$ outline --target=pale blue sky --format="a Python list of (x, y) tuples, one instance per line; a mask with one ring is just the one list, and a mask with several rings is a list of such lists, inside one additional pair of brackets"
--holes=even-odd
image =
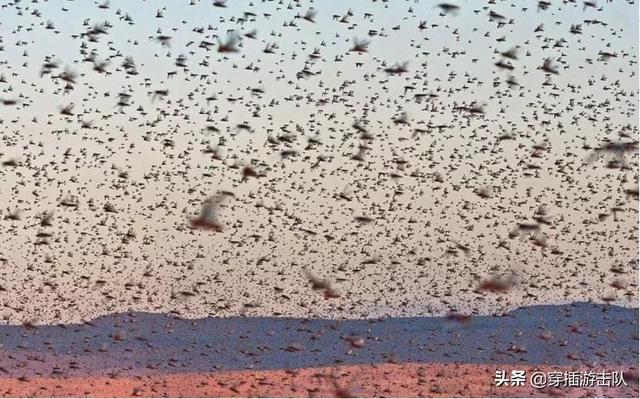
[[(384, 314), (445, 313), (452, 308), (486, 313), (523, 304), (599, 299), (614, 294), (619, 304), (629, 305), (638, 299), (611, 288), (610, 267), (637, 265), (637, 206), (627, 195), (638, 184), (637, 154), (627, 154), (631, 169), (606, 169), (606, 159), (585, 167), (583, 160), (604, 141), (637, 141), (638, 49), (638, 4), (600, 1), (595, 9), (553, 0), (548, 10), (538, 10), (536, 1), (495, 2), (457, 1), (460, 11), (443, 16), (434, 1), (325, 1), (321, 2), (229, 1), (226, 8), (213, 7), (211, 1), (111, 1), (108, 10), (91, 1), (0, 2), (0, 56), (0, 99), (22, 99), (17, 106), (0, 106), (1, 160), (17, 160), (19, 167), (0, 167), (2, 217), (19, 208), (22, 220), (3, 219), (0, 247), (9, 266), (0, 270), (0, 282), (39, 320), (70, 320), (120, 310), (180, 311), (193, 316), (211, 313), (213, 303), (230, 305), (222, 314), (245, 313), (244, 302), (260, 303), (250, 313), (357, 317)], [(189, 229), (189, 219), (198, 215), (203, 200), (221, 190), (233, 191), (237, 197), (221, 211), (226, 230), (218, 235)], [(555, 223), (543, 228), (550, 245), (542, 250), (526, 239), (509, 240), (508, 233), (518, 223), (530, 221), (539, 205), (547, 205)], [(478, 300), (473, 291), (479, 279), (515, 271), (536, 285)], [(301, 272), (302, 265), (334, 281), (346, 300), (325, 303), (311, 293)], [(198, 47), (202, 40), (215, 43), (231, 29), (242, 35), (256, 28), (257, 39), (243, 38), (239, 53), (221, 54)], [(40, 74), (46, 56), (61, 63), (56, 75), (67, 67), (79, 74), (74, 90), (64, 94), (60, 81)], [(33, 245), (39, 228), (37, 215), (46, 210), (56, 210), (51, 245)], [(109, 75), (98, 74), (79, 52), (82, 42), (98, 61), (108, 60)], [(511, 73), (494, 66), (503, 51), (520, 46)], [(78, 36), (105, 20), (113, 26), (96, 43)], [(467, 117), (454, 107), (475, 102), (486, 105), (484, 118)], [(53, 300), (55, 293), (41, 286), (50, 279), (78, 303)], [(266, 177), (242, 182), (238, 165), (252, 165)], [(174, 301), (169, 293), (197, 288), (204, 292), (188, 301)], [(375, 139), (361, 141), (351, 124), (361, 119)], [(448, 256), (453, 240), (471, 247), (470, 256)], [(213, 147), (223, 137), (222, 162), (201, 151), (209, 144)], [(371, 40), (366, 54), (350, 53), (354, 38)], [(397, 63), (408, 62), (408, 73), (392, 77), (383, 71)], [(118, 299), (106, 302), (94, 283), (101, 279)], [(138, 75), (128, 76), (120, 66), (128, 55), (136, 62)], [(80, 198), (77, 212), (58, 205), (71, 194)], [(549, 56), (560, 74), (551, 76), (538, 69)], [(132, 105), (119, 112), (118, 92), (130, 92)], [(377, 222), (362, 227), (353, 222), (356, 215), (371, 215)], [(473, 191), (491, 185), (494, 197), (482, 201)], [(364, 142), (370, 147), (364, 163), (352, 159)], [(160, 32), (172, 37), (170, 49), (151, 39)], [(272, 294), (272, 284), (285, 286), (289, 302)], [(316, 24), (295, 17), (316, 8)], [(188, 73), (174, 64), (179, 54), (187, 57)], [(14, 320), (22, 315), (0, 308), (0, 318)], [(346, 187), (355, 200), (347, 202), (335, 199)], [(256, 14), (255, 22), (237, 23), (246, 11)], [(505, 26), (490, 20), (489, 11), (505, 16)], [(598, 219), (615, 207), (625, 210), (599, 223)], [(168, 97), (151, 101), (153, 90), (168, 90)], [(417, 101), (415, 94), (437, 94), (435, 101)], [(137, 296), (123, 286), (145, 282)], [(278, 43), (276, 54), (263, 54), (266, 43)], [(59, 110), (74, 102), (74, 116), (61, 115)], [(274, 139), (287, 131), (294, 138), (291, 143)], [(282, 160), (284, 149), (297, 151), (299, 156)], [(511, 74), (520, 86), (509, 89), (505, 81)], [(118, 209), (118, 213), (104, 213), (107, 201)], [(80, 119), (94, 122), (92, 129), (82, 129)], [(298, 74), (305, 68), (318, 75), (302, 78)], [(406, 112), (408, 125), (392, 122)], [(637, 288), (637, 277), (628, 275), (626, 283)], [(117, 167), (130, 173), (127, 181), (119, 177)], [(582, 34), (569, 33), (575, 24), (582, 24)], [(615, 53), (617, 57), (602, 61), (601, 52)], [(253, 133), (235, 128), (248, 122)], [(44, 28), (49, 19), (60, 33)], [(218, 133), (203, 132), (205, 126), (216, 126)], [(252, 95), (250, 88), (265, 89), (260, 96)], [(322, 144), (307, 146), (312, 135)], [(415, 128), (430, 131), (414, 138)], [(309, 60), (316, 47), (321, 59)], [(515, 140), (497, 142), (506, 133)], [(142, 276), (146, 269), (153, 270), (153, 278)], [(497, 245), (508, 239), (509, 251)], [(318, 234), (301, 233), (301, 226)], [(340, 23), (350, 9), (354, 15)], [(134, 25), (121, 19), (129, 14)], [(122, 238), (134, 230), (136, 238)]]

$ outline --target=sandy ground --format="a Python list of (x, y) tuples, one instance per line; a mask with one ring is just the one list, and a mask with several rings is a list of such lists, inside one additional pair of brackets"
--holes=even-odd
[[(529, 387), (495, 387), (495, 370), (513, 370), (513, 366), (453, 364), (385, 364), (376, 365), (332, 367), (290, 370), (219, 372), (211, 373), (174, 374), (140, 377), (37, 378), (33, 379), (0, 378), (0, 396), (9, 397), (87, 396), (94, 397), (221, 397), (280, 397), (284, 396), (301, 397), (349, 397), (356, 396), (379, 397), (405, 397), (510, 396), (532, 396), (611, 397), (638, 397), (637, 369), (625, 369), (628, 386), (623, 388), (586, 388), (536, 389)], [(567, 367), (546, 367), (517, 367), (527, 370), (527, 374), (537, 370), (543, 371), (574, 370)]]

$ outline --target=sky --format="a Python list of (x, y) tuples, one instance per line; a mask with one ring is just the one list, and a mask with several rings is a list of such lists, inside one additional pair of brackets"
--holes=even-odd
[[(624, 154), (624, 164), (606, 168), (613, 156), (595, 150), (608, 142), (637, 142), (638, 50), (638, 6), (633, 2), (598, 2), (596, 7), (553, 1), (546, 10), (533, 1), (451, 2), (460, 8), (445, 13), (436, 1), (325, 1), (321, 2), (227, 1), (224, 8), (196, 1), (80, 1), (0, 2), (0, 99), (18, 101), (0, 106), (0, 188), (0, 259), (0, 318), (5, 322), (70, 322), (122, 311), (176, 312), (187, 317), (249, 315), (348, 317), (443, 314), (452, 311), (489, 314), (531, 304), (605, 300), (626, 306), (637, 306), (638, 281), (637, 150)], [(233, 193), (218, 210), (222, 232), (193, 229), (189, 220), (197, 218), (206, 199), (222, 191)], [(306, 272), (330, 282), (340, 298), (327, 299), (309, 283)], [(537, 232), (511, 235), (520, 223), (533, 223), (542, 206), (547, 213)], [(483, 281), (514, 281), (506, 292), (477, 292)], [(237, 52), (219, 53), (217, 43), (235, 35), (241, 37)], [(59, 75), (66, 70), (78, 74), (69, 91)], [(351, 52), (355, 40), (368, 40), (367, 53)], [(41, 226), (38, 215), (53, 211), (52, 226)], [(107, 33), (93, 36), (86, 33), (107, 20)], [(121, 64), (131, 56), (138, 74), (128, 74)], [(389, 74), (385, 69), (406, 63), (407, 73)], [(130, 106), (118, 107), (118, 93), (128, 93)], [(242, 179), (243, 167), (249, 166), (261, 176)], [(483, 107), (480, 116), (460, 109), (474, 104)], [(558, 74), (539, 69), (548, 57)], [(363, 138), (353, 126), (356, 121), (374, 138)], [(363, 161), (353, 158), (363, 144), (367, 147)], [(495, 67), (499, 60), (512, 64), (512, 71)], [(73, 115), (61, 115), (60, 109), (71, 104)], [(58, 66), (42, 74), (47, 59)], [(180, 55), (186, 57), (187, 68), (175, 65)], [(262, 51), (273, 42), (278, 46), (271, 55)], [(166, 46), (156, 40), (159, 35), (171, 36)], [(217, 148), (220, 159), (214, 159), (206, 147)], [(300, 18), (314, 9), (314, 22)], [(512, 48), (517, 59), (501, 56)], [(580, 25), (582, 33), (570, 33), (572, 25)], [(72, 198), (78, 207), (61, 205)], [(104, 73), (93, 66), (104, 63)]]

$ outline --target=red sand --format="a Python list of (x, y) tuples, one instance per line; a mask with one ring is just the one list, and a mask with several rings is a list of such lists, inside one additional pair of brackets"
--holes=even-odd
[[(631, 370), (627, 378), (628, 386), (623, 388), (579, 388), (545, 389), (539, 390), (529, 387), (496, 387), (494, 382), (495, 370), (523, 369), (522, 367), (486, 365), (446, 364), (387, 364), (376, 365), (331, 367), (291, 370), (220, 372), (213, 373), (175, 374), (141, 377), (36, 378), (32, 379), (0, 378), (0, 396), (9, 397), (85, 396), (98, 397), (129, 397), (133, 396), (152, 397), (168, 396), (177, 397), (232, 397), (236, 396), (273, 397), (291, 396), (296, 397), (345, 397), (349, 396), (386, 397), (411, 397), (420, 396), (433, 397), (468, 396), (565, 396), (580, 397), (587, 396), (638, 397), (637, 369)], [(529, 371), (572, 371), (567, 367), (544, 366), (523, 368)], [(632, 375), (636, 375), (636, 381), (630, 381)], [(620, 370), (615, 367), (608, 370)]]

